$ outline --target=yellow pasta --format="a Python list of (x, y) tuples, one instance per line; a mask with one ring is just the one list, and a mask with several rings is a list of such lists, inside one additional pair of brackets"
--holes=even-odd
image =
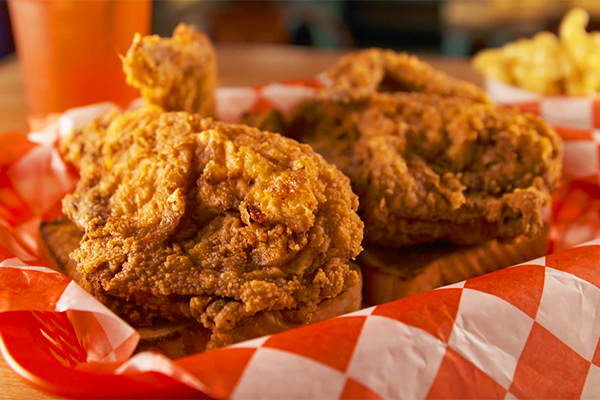
[(586, 28), (589, 22), (589, 14), (581, 8), (575, 8), (568, 12), (560, 24), (558, 37), (551, 32), (541, 32), (529, 39), (522, 39), (507, 44), (499, 49), (489, 49), (479, 52), (474, 59), (474, 66), (488, 76), (521, 88), (541, 94), (559, 94), (586, 95), (598, 93), (600, 89), (600, 32), (587, 33)]

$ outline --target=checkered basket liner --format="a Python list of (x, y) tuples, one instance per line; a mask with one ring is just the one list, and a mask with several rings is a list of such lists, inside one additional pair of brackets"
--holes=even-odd
[[(11, 366), (38, 388), (71, 397), (210, 397), (239, 399), (274, 398), (524, 398), (600, 398), (600, 240), (557, 252), (546, 257), (429, 292), (293, 330), (173, 361), (159, 354), (146, 352), (131, 357), (139, 339), (139, 334), (67, 277), (47, 268), (38, 254), (36, 238), (39, 220), (55, 218), (60, 212), (59, 200), (75, 184), (76, 176), (63, 164), (56, 149), (57, 138), (114, 105), (102, 104), (29, 120), (33, 132), (27, 136), (10, 131), (0, 136), (0, 349)], [(289, 83), (256, 88), (226, 89), (217, 93), (219, 117), (232, 122), (244, 114), (274, 106), (285, 112), (315, 91), (312, 85)], [(555, 221), (557, 243), (566, 243), (560, 235), (571, 232), (569, 244), (588, 237), (599, 191), (597, 175), (568, 178), (555, 206), (560, 218)]]

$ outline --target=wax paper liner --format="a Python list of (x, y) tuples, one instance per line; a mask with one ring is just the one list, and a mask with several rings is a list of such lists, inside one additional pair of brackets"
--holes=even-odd
[[(139, 338), (136, 332), (66, 277), (45, 267), (38, 255), (36, 241), (39, 220), (55, 218), (59, 213), (59, 200), (77, 178), (61, 160), (56, 150), (56, 139), (113, 105), (101, 104), (57, 114), (29, 119), (29, 127), (35, 131), (27, 136), (8, 131), (0, 136), (0, 347), (8, 363), (23, 377), (39, 388), (70, 397), (160, 397), (279, 398), (587, 398), (600, 397), (600, 240), (562, 251), (540, 259), (429, 292), (293, 330), (173, 361), (154, 353), (141, 353), (129, 358)], [(288, 83), (255, 88), (220, 89), (217, 96), (219, 118), (234, 121), (246, 112), (266, 110), (270, 105), (287, 112), (300, 100), (315, 93), (312, 85)], [(563, 197), (573, 204), (562, 205), (563, 217), (578, 216), (587, 203), (581, 200), (580, 187), (567, 186)], [(588, 183), (598, 190), (596, 180)], [(573, 231), (586, 230), (583, 225)]]

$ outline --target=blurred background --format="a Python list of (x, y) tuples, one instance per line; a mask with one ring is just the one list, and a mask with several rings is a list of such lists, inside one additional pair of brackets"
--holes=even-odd
[[(484, 47), (495, 47), (520, 37), (528, 37), (540, 30), (556, 31), (560, 18), (570, 7), (581, 6), (591, 14), (590, 30), (600, 29), (600, 0), (470, 0), (334, 1), (304, 1), (298, 0), (276, 1), (192, 0), (153, 0), (152, 32), (164, 36), (169, 36), (178, 22), (191, 23), (206, 31), (215, 42), (277, 44), (288, 44), (332, 49), (345, 48), (383, 47), (419, 53), (441, 54), (460, 57), (468, 57)], [(6, 0), (0, 0), (0, 57), (15, 52)]]

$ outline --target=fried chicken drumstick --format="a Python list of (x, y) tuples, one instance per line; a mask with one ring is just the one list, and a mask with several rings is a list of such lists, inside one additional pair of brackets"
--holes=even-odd
[(168, 111), (185, 111), (191, 113), (198, 113), (204, 116), (214, 116), (215, 99), (213, 94), (216, 87), (216, 56), (215, 51), (208, 37), (204, 33), (182, 23), (177, 26), (173, 33), (173, 38), (162, 38), (156, 35), (143, 37), (136, 33), (131, 47), (122, 61), (128, 84), (140, 90), (142, 95), (148, 104), (158, 105)]
[(334, 297), (358, 283), (359, 276), (348, 264), (361, 250), (363, 224), (356, 213), (358, 202), (347, 177), (307, 146), (279, 135), (244, 126), (220, 123), (184, 112), (166, 112), (157, 106), (147, 106), (134, 112), (110, 113), (76, 131), (64, 141), (61, 150), (64, 158), (76, 166), (81, 176), (75, 191), (63, 199), (63, 210), (84, 234), (79, 246), (71, 255), (83, 277), (83, 286), (125, 319), (137, 325), (148, 323), (156, 318), (172, 320), (195, 319), (213, 332), (208, 349), (241, 340), (236, 329), (249, 319), (270, 313), (281, 313), (288, 321), (308, 323), (320, 302)]
[(365, 223), (365, 244), (389, 247), (407, 246), (425, 242), (446, 241), (462, 245), (496, 239), (508, 241), (522, 235), (532, 237), (540, 235), (543, 228), (542, 207), (550, 203), (550, 191), (559, 184), (562, 148), (558, 136), (539, 118), (489, 103), (474, 102), (470, 99), (425, 93), (376, 93), (345, 101), (327, 100), (325, 96), (303, 106), (292, 123), (292, 133), (340, 168), (351, 179), (354, 190), (360, 197), (359, 213)]

